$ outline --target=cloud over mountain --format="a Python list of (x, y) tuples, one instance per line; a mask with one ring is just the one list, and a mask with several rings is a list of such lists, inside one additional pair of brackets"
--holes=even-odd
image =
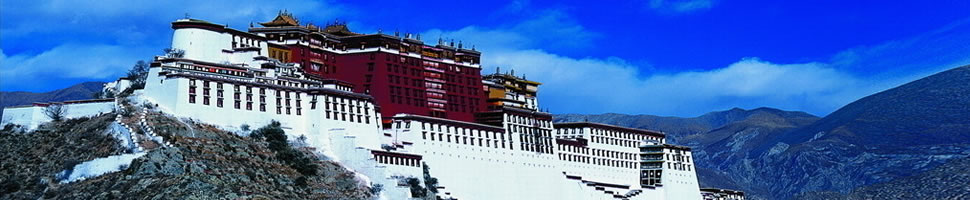
[[(550, 19), (538, 16), (498, 27), (469, 26), (455, 30), (432, 29), (423, 34), (465, 39), (466, 44), (486, 44), (477, 47), (483, 52), (483, 73), (494, 73), (497, 66), (504, 72), (514, 68), (515, 73), (543, 83), (539, 95), (543, 106), (557, 113), (648, 113), (660, 115), (693, 116), (713, 110), (722, 110), (734, 107), (755, 108), (765, 106), (791, 110), (801, 110), (818, 115), (825, 115), (853, 100), (960, 64), (962, 60), (956, 59), (955, 52), (934, 55), (934, 59), (916, 62), (918, 58), (896, 56), (904, 49), (913, 49), (911, 44), (931, 42), (941, 44), (951, 41), (955, 27), (946, 27), (937, 31), (916, 37), (894, 41), (872, 47), (856, 47), (835, 54), (825, 60), (790, 63), (777, 63), (755, 57), (742, 58), (728, 65), (707, 70), (684, 71), (667, 73), (644, 71), (647, 67), (614, 57), (598, 58), (590, 57), (580, 58), (565, 56), (545, 50), (545, 46), (596, 46), (598, 33), (586, 29), (581, 25), (571, 23), (569, 16), (557, 16), (562, 19), (555, 23), (533, 23)], [(904, 66), (893, 66), (908, 70), (887, 73), (874, 72), (862, 74), (849, 70), (864, 64), (889, 67), (893, 60), (906, 61)], [(929, 63), (940, 67), (928, 68), (914, 68)], [(916, 54), (924, 58), (931, 56), (927, 54)], [(541, 29), (541, 33), (533, 31)]]

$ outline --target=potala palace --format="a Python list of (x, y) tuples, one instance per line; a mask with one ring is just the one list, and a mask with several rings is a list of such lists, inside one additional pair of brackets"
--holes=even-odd
[[(343, 23), (336, 22), (322, 26), (303, 24), (290, 14), (282, 13), (271, 21), (252, 25), (247, 32), (197, 19), (179, 19), (170, 24), (174, 30), (171, 48), (181, 50), (185, 54), (156, 56), (151, 65), (144, 89), (134, 91), (132, 97), (138, 101), (156, 105), (161, 111), (182, 118), (213, 124), (227, 130), (241, 130), (245, 126), (260, 127), (275, 121), (280, 122), (291, 139), (301, 136), (322, 154), (365, 176), (372, 182), (388, 186), (399, 185), (408, 177), (422, 177), (424, 165), (433, 167), (431, 174), (439, 180), (437, 197), (444, 199), (698, 199), (717, 198), (718, 190), (700, 190), (690, 148), (666, 143), (663, 132), (585, 122), (553, 123), (551, 114), (543, 111), (537, 97), (540, 84), (506, 71), (482, 76), (479, 51), (459, 43), (440, 40), (434, 45), (424, 43), (418, 35), (395, 33), (362, 34), (353, 32)], [(22, 124), (32, 128), (48, 120), (41, 112), (46, 103), (4, 109), (3, 122)], [(111, 112), (117, 102), (110, 100), (65, 102), (71, 117)], [(386, 199), (407, 199), (413, 197), (406, 188), (387, 187), (380, 196)], [(121, 91), (128, 86), (127, 79), (108, 84), (106, 90)]]

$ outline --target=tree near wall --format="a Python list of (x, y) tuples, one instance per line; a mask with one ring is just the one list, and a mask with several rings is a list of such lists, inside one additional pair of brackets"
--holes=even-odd
[(144, 88), (145, 83), (148, 75), (149, 68), (149, 64), (143, 60), (139, 60), (127, 73), (127, 78), (131, 80), (131, 88), (140, 89)]
[(174, 58), (183, 58), (185, 53), (185, 51), (181, 49), (175, 48), (166, 48), (162, 50), (164, 52), (166, 56)]
[(44, 108), (43, 113), (52, 120), (55, 121), (62, 121), (65, 117), (67, 110), (67, 106), (66, 108), (63, 104), (57, 103), (53, 103)]
[(91, 95), (95, 99), (114, 98), (115, 97), (115, 93), (111, 90), (101, 90), (103, 91), (99, 91)]

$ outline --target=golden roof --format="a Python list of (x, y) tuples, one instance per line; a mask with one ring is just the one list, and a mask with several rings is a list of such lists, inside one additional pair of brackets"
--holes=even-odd
[(292, 16), (293, 15), (284, 11), (281, 11), (275, 19), (269, 22), (260, 23), (261, 26), (268, 27), (289, 26), (299, 26), (299, 21)]
[(349, 30), (349, 29), (346, 24), (342, 24), (336, 23), (338, 24), (332, 24), (327, 26), (323, 31), (330, 34), (334, 35), (343, 36), (349, 36), (360, 35), (362, 34), (355, 33)]

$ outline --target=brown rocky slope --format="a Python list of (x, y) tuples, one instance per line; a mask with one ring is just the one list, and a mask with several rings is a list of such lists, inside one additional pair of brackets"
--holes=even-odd
[[(74, 164), (100, 157), (122, 153), (123, 149), (113, 137), (104, 132), (113, 119), (112, 113), (97, 117), (50, 124), (51, 130), (28, 133), (17, 133), (11, 130), (0, 131), (0, 157), (3, 161), (0, 180), (0, 199), (368, 199), (373, 198), (375, 190), (359, 182), (353, 174), (335, 162), (314, 159), (317, 171), (316, 175), (304, 175), (283, 161), (263, 140), (240, 136), (203, 124), (180, 122), (173, 118), (154, 112), (145, 112), (150, 125), (156, 133), (172, 146), (149, 149), (146, 155), (134, 160), (127, 169), (80, 181), (64, 184), (58, 184), (56, 174)], [(311, 153), (313, 148), (295, 148), (310, 158), (321, 158)]]

